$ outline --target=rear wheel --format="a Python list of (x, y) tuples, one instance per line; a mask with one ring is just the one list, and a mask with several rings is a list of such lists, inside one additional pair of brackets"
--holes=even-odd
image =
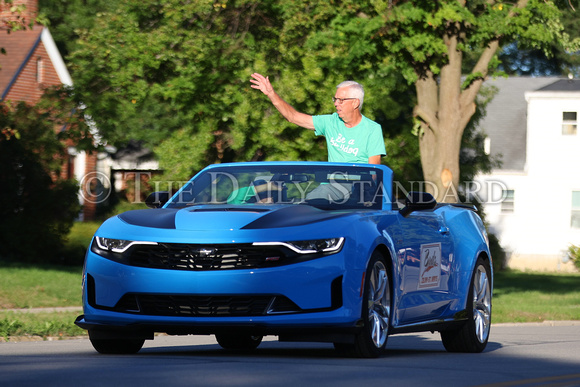
[(253, 350), (257, 348), (260, 344), (264, 336), (257, 336), (245, 334), (227, 333), (221, 333), (215, 335), (217, 341), (220, 346), (225, 349), (234, 350)]
[(458, 329), (440, 332), (443, 344), (447, 351), (452, 352), (462, 352), (475, 353), (482, 352), (485, 348), (488, 341), (491, 325), (491, 301), (492, 297), (491, 288), (491, 270), (489, 261), (479, 258), (476, 264), (474, 272), (471, 280), (467, 303), (467, 310), (469, 314), (469, 318), (467, 322)]
[(335, 343), (335, 348), (341, 351), (345, 351), (357, 357), (371, 358), (380, 356), (384, 351), (386, 345), (390, 327), (391, 309), (391, 283), (390, 274), (384, 258), (379, 252), (375, 252), (371, 257), (365, 277), (363, 297), (362, 314), (363, 327), (361, 331), (356, 335), (354, 344), (347, 344)]
[(96, 351), (102, 354), (134, 354), (138, 352), (142, 347), (144, 343), (145, 339), (126, 339), (112, 338), (110, 339), (102, 338), (102, 334), (97, 335), (99, 338), (94, 337), (97, 336), (89, 330), (89, 336), (91, 343)]

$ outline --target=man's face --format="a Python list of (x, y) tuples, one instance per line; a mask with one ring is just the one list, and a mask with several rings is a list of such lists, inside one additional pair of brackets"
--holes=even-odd
[(334, 98), (334, 104), (338, 114), (340, 118), (350, 117), (355, 109), (358, 107), (359, 103), (358, 99), (354, 98), (353, 97), (350, 87), (344, 87), (336, 90)]

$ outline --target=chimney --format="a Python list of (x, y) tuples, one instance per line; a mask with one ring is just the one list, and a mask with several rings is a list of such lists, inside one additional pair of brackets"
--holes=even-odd
[[(20, 24), (26, 25), (28, 26), (31, 22), (35, 20), (38, 14), (38, 0), (13, 0), (11, 4), (7, 3), (3, 0), (0, 0), (0, 29), (4, 29), (6, 21), (16, 21)], [(11, 12), (11, 8), (21, 6), (26, 7), (20, 12)]]

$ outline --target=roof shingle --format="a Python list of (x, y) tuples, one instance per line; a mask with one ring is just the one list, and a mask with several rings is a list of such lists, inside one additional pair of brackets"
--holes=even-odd
[(4, 95), (16, 75), (26, 59), (40, 40), (43, 26), (35, 26), (30, 30), (24, 30), (13, 32), (9, 34), (2, 32), (0, 39), (0, 47), (4, 47), (6, 54), (0, 56), (0, 97)]

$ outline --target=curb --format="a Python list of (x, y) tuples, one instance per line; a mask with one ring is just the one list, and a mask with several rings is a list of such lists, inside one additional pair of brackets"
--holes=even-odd
[(495, 326), (502, 326), (507, 327), (514, 326), (580, 326), (580, 320), (547, 320), (540, 322), (530, 322), (508, 323), (492, 323), (492, 327)]
[(48, 313), (73, 312), (75, 311), (82, 312), (83, 309), (82, 306), (71, 306), (69, 307), (57, 307), (35, 308), (26, 308), (4, 309), (0, 309), (0, 313), (2, 312), (25, 313)]

